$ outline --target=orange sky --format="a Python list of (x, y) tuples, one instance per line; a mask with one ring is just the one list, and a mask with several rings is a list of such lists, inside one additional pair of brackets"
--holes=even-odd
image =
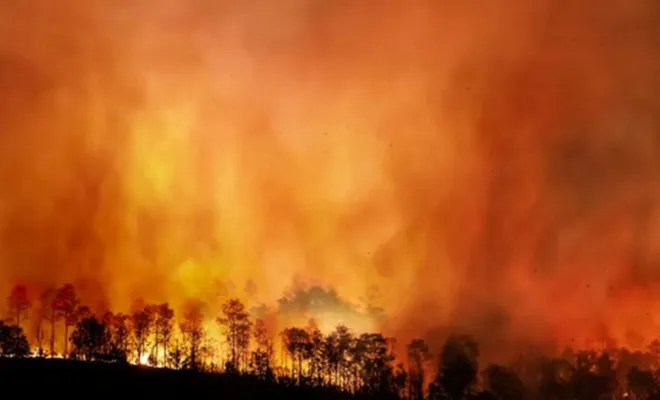
[(179, 304), (196, 297), (215, 307), (230, 294), (272, 308), (284, 293), (301, 285), (331, 287), (348, 301), (362, 305), (366, 299), (386, 309), (385, 326), (370, 319), (351, 321), (357, 330), (381, 329), (405, 338), (450, 326), (475, 332), (487, 348), (506, 348), (510, 344), (581, 340), (591, 335), (612, 336), (627, 344), (660, 328), (658, 285), (658, 197), (660, 9), (654, 0), (556, 1), (335, 0), (178, 1), (78, 0), (8, 0), (0, 6), (0, 290), (20, 280), (36, 286), (74, 281), (88, 303), (126, 309), (136, 297)]

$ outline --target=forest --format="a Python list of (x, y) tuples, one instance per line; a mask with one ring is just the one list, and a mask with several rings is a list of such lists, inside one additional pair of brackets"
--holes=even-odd
[[(31, 390), (56, 387), (61, 377), (75, 375), (78, 379), (117, 391), (131, 388), (162, 397), (189, 395), (204, 397), (219, 390), (231, 398), (374, 398), (419, 400), (500, 399), (586, 400), (591, 399), (660, 399), (660, 341), (654, 341), (643, 351), (633, 351), (612, 345), (598, 351), (567, 348), (561, 355), (521, 357), (509, 365), (480, 365), (479, 345), (470, 334), (451, 332), (436, 355), (424, 340), (416, 339), (407, 344), (405, 354), (395, 354), (396, 341), (379, 333), (358, 333), (340, 325), (328, 334), (322, 333), (312, 321), (305, 327), (289, 327), (277, 333), (271, 332), (263, 319), (252, 319), (244, 304), (239, 299), (228, 299), (213, 320), (222, 330), (222, 337), (212, 338), (204, 322), (209, 318), (201, 304), (191, 305), (178, 319), (169, 304), (137, 304), (131, 314), (106, 312), (98, 316), (81, 302), (72, 284), (45, 290), (34, 303), (25, 285), (16, 284), (7, 298), (7, 316), (0, 324), (0, 380), (16, 385), (31, 382), (42, 382)], [(28, 323), (35, 328), (35, 337), (29, 341), (25, 329)], [(56, 343), (62, 344), (61, 350), (56, 352)]]

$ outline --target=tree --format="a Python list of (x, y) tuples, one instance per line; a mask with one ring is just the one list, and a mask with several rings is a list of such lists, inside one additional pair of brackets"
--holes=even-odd
[(113, 314), (112, 312), (108, 312), (104, 315), (103, 322), (108, 328), (111, 337), (110, 348), (110, 352), (114, 359), (124, 362), (128, 359), (130, 336), (130, 326), (129, 328), (130, 317), (124, 314)]
[(573, 389), (572, 387), (575, 374), (575, 368), (568, 360), (560, 358), (547, 358), (543, 357), (538, 362), (538, 368), (533, 368), (533, 372), (536, 372), (540, 379), (537, 385), (538, 397), (549, 399), (569, 399), (573, 398)]
[(121, 313), (114, 316), (113, 323), (112, 337), (115, 345), (126, 357), (129, 352), (131, 335), (130, 324), (130, 317), (127, 315)]
[(660, 340), (655, 339), (649, 344), (647, 349), (653, 359), (653, 367), (657, 369), (660, 365)]
[[(170, 339), (173, 326), (173, 321), (174, 313), (167, 302), (162, 304), (153, 304), (147, 305), (143, 308), (145, 313), (147, 313), (151, 322), (151, 329), (153, 336), (152, 350), (150, 355), (150, 359), (154, 365), (161, 365), (161, 359), (163, 364), (165, 364), (167, 359), (166, 353), (167, 351), (167, 345)], [(162, 348), (163, 358), (160, 357), (161, 351)]]
[(0, 355), (7, 357), (26, 357), (29, 353), (29, 346), (28, 341), (21, 327), (17, 325), (6, 325), (0, 321)]
[(273, 344), (268, 332), (265, 322), (261, 319), (256, 319), (254, 327), (253, 334), (256, 345), (256, 349), (252, 354), (252, 367), (256, 374), (263, 379), (269, 380), (273, 379), (272, 361), (274, 353)]
[(424, 396), (424, 391), (425, 365), (431, 358), (428, 346), (422, 339), (413, 339), (407, 347), (408, 365), (409, 393), (408, 394), (410, 400), (423, 400)]
[[(351, 360), (351, 349), (354, 348), (355, 339), (349, 329), (342, 325), (338, 325), (335, 330), (325, 337), (320, 345), (320, 351), (322, 359), (322, 366), (325, 370), (324, 374), (328, 382), (341, 388), (346, 389), (350, 377), (354, 375), (352, 371)], [(311, 339), (314, 342), (313, 347), (318, 347), (318, 334)]]
[(29, 298), (26, 286), (21, 284), (18, 284), (13, 287), (7, 300), (8, 306), (8, 310), (15, 320), (15, 325), (20, 327), (21, 321), (27, 318), (27, 314), (32, 304)]
[(598, 354), (592, 351), (582, 351), (577, 354), (575, 373), (573, 377), (573, 392), (577, 398), (592, 398), (597, 399), (612, 396), (615, 390), (616, 382), (616, 373), (614, 367), (614, 360), (606, 353)]
[(322, 349), (324, 362), (326, 369), (326, 375), (329, 383), (339, 386), (339, 370), (342, 359), (342, 355), (339, 350), (339, 340), (336, 331), (325, 337)]
[(55, 305), (55, 298), (57, 294), (57, 290), (51, 286), (43, 292), (40, 297), (41, 314), (44, 320), (50, 323), (50, 355), (51, 357), (55, 356), (55, 327), (57, 322), (60, 318), (60, 315), (57, 311)]
[(359, 384), (360, 390), (368, 395), (376, 395), (381, 396), (394, 393), (396, 389), (394, 383), (394, 370), (392, 364), (394, 357), (390, 350), (390, 341), (380, 334), (374, 333), (366, 333), (359, 336), (353, 349), (353, 361), (358, 368), (359, 374)]
[(135, 349), (138, 363), (143, 362), (142, 358), (149, 344), (149, 338), (151, 333), (153, 320), (153, 315), (144, 309), (135, 311), (131, 318), (134, 342), (135, 340)]
[[(292, 377), (298, 381), (298, 385), (302, 383), (303, 372), (303, 362), (306, 358), (308, 353), (307, 349), (310, 345), (310, 338), (308, 333), (305, 329), (293, 327), (284, 330), (281, 335), (285, 347), (292, 360)], [(295, 365), (297, 365), (297, 373), (296, 370)]]
[(74, 326), (77, 322), (77, 315), (79, 300), (75, 288), (72, 284), (67, 284), (55, 292), (53, 307), (59, 318), (64, 319), (64, 355), (67, 356), (68, 348), (68, 335), (69, 327)]
[(309, 360), (310, 366), (309, 374), (314, 380), (317, 385), (321, 383), (321, 377), (325, 362), (324, 355), (324, 339), (323, 335), (313, 320), (310, 320), (310, 323), (308, 327), (309, 343), (308, 347), (306, 349), (307, 353), (305, 358)]
[[(91, 311), (88, 306), (82, 305), (81, 305), (76, 308), (73, 316), (72, 319), (77, 325), (77, 322), (85, 318), (87, 318), (93, 315)], [(75, 325), (74, 323), (72, 326)]]
[(168, 303), (164, 303), (157, 306), (155, 315), (154, 328), (155, 326), (156, 357), (157, 365), (159, 357), (158, 346), (160, 345), (163, 351), (163, 364), (167, 364), (167, 354), (169, 343), (170, 342), (173, 328), (174, 311), (170, 308)]
[(237, 366), (239, 371), (246, 371), (248, 364), (249, 350), (250, 346), (251, 330), (252, 323), (246, 318), (238, 327), (237, 339), (238, 351), (238, 364)]
[(73, 354), (75, 358), (82, 358), (89, 361), (101, 358), (108, 354), (109, 346), (111, 342), (111, 334), (106, 324), (102, 321), (98, 320), (94, 315), (81, 320), (75, 325), (75, 329), (71, 336), (71, 340), (73, 347)]
[(231, 359), (231, 368), (241, 371), (241, 362), (246, 360), (249, 346), (251, 323), (249, 319), (249, 315), (241, 301), (237, 299), (230, 299), (222, 305), (222, 316), (217, 318), (217, 322), (221, 325), (225, 327), (225, 336), (230, 349)]
[(498, 365), (490, 365), (484, 372), (484, 386), (489, 389), (497, 398), (515, 400), (523, 400), (525, 397), (525, 388), (523, 383), (516, 373), (510, 368)]
[(44, 315), (43, 309), (41, 306), (33, 315), (33, 326), (35, 333), (35, 339), (36, 343), (37, 353), (40, 357), (44, 354), (43, 342), (44, 338), (44, 331), (43, 327)]
[(651, 371), (642, 370), (635, 366), (628, 371), (626, 378), (629, 391), (633, 394), (635, 399), (640, 400), (646, 400), (654, 398), (658, 398), (659, 391)]
[(394, 372), (393, 382), (394, 388), (394, 394), (396, 398), (401, 399), (406, 398), (405, 390), (408, 382), (408, 374), (404, 367), (403, 363), (399, 363), (396, 368)]
[(183, 368), (184, 364), (184, 347), (181, 341), (177, 338), (171, 341), (168, 351), (167, 364), (170, 368), (178, 370)]
[(439, 373), (437, 378), (439, 385), (449, 397), (452, 400), (456, 400), (461, 399), (466, 396), (476, 380), (478, 371), (478, 366), (477, 359), (479, 354), (477, 342), (471, 336), (465, 335), (452, 335), (447, 340), (443, 346), (441, 351)]
[(183, 366), (188, 369), (198, 370), (201, 369), (201, 355), (203, 351), (203, 344), (205, 337), (205, 331), (203, 327), (204, 313), (203, 315), (204, 304), (200, 302), (194, 301), (187, 304), (184, 314), (184, 319), (179, 326), (187, 346), (187, 356), (183, 362)]

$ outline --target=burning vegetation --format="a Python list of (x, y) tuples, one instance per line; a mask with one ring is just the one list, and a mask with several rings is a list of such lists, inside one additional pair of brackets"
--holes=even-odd
[[(655, 338), (660, 329), (660, 7), (657, 0), (463, 0), (331, 0), (164, 0), (158, 1), (8, 0), (0, 2), (0, 291), (10, 294), (3, 331), (3, 351), (10, 355), (39, 354), (51, 357), (107, 358), (171, 368), (208, 368), (269, 375), (301, 384), (329, 384), (354, 392), (385, 378), (387, 390), (395, 391), (405, 369), (410, 396), (439, 391), (456, 398), (467, 387), (479, 392), (501, 385), (576, 397), (576, 382), (588, 381), (605, 393), (655, 393)], [(449, 359), (461, 364), (462, 378), (442, 371)], [(476, 354), (484, 364), (499, 363), (477, 379)], [(578, 353), (557, 359), (568, 346)], [(322, 357), (308, 349), (328, 347)]]
[[(419, 400), (499, 399), (504, 400), (545, 399), (569, 400), (608, 399), (655, 399), (660, 397), (660, 342), (654, 340), (646, 350), (633, 352), (610, 345), (600, 350), (578, 350), (568, 347), (560, 355), (548, 357), (538, 353), (522, 354), (509, 365), (491, 364), (484, 368), (479, 363), (480, 351), (478, 342), (470, 335), (450, 334), (435, 355), (424, 339), (414, 339), (404, 347), (405, 353), (396, 355), (396, 340), (377, 333), (354, 332), (342, 324), (324, 334), (311, 319), (305, 327), (288, 327), (278, 333), (271, 331), (263, 319), (255, 319), (239, 299), (227, 299), (214, 322), (221, 328), (221, 335), (216, 337), (205, 323), (212, 315), (204, 304), (196, 302), (189, 303), (181, 316), (177, 315), (167, 303), (155, 305), (136, 300), (131, 314), (106, 312), (99, 316), (80, 303), (73, 284), (45, 291), (37, 304), (33, 304), (25, 287), (18, 284), (7, 298), (11, 316), (0, 324), (0, 356), (11, 358), (59, 358), (100, 363), (132, 364), (145, 367), (249, 377), (286, 387), (334, 389), (337, 397), (380, 398)], [(24, 330), (29, 325), (37, 334), (31, 347)], [(48, 315), (48, 318), (25, 318), (32, 311), (32, 315)]]

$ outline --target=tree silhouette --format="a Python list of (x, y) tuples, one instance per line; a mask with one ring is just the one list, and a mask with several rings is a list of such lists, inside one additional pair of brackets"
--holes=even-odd
[(326, 337), (322, 349), (324, 359), (326, 364), (327, 372), (329, 379), (333, 384), (345, 389), (347, 386), (350, 378), (354, 376), (351, 363), (351, 350), (354, 346), (355, 339), (349, 329), (343, 325), (338, 325), (331, 334)]
[(130, 343), (130, 317), (124, 314), (114, 314), (111, 312), (107, 312), (103, 318), (103, 322), (108, 328), (111, 337), (110, 352), (113, 358), (123, 362), (127, 361)]
[(484, 384), (498, 399), (523, 400), (525, 397), (525, 391), (524, 384), (513, 370), (507, 367), (496, 365), (490, 365), (484, 372)]
[(427, 344), (422, 339), (413, 339), (407, 347), (408, 365), (409, 393), (409, 399), (414, 400), (424, 400), (424, 389), (425, 365), (431, 358), (430, 352)]
[(185, 353), (185, 349), (181, 341), (177, 338), (170, 342), (170, 347), (167, 354), (168, 354), (167, 364), (174, 369), (182, 369), (184, 366)]
[(335, 331), (325, 337), (322, 347), (323, 356), (325, 364), (327, 377), (329, 384), (339, 386), (339, 378), (340, 366), (344, 355), (340, 352), (338, 335), (335, 329)]
[(44, 312), (42, 307), (39, 307), (33, 314), (33, 327), (35, 334), (36, 347), (37, 353), (40, 357), (43, 356), (44, 352), (43, 344), (44, 336), (43, 322), (45, 318), (43, 314)]
[(401, 399), (407, 398), (405, 393), (408, 382), (408, 374), (403, 364), (399, 363), (396, 368), (394, 372), (393, 383), (394, 390), (392, 396)]
[(21, 284), (18, 284), (13, 287), (7, 300), (8, 310), (13, 317), (16, 325), (20, 327), (22, 321), (27, 318), (28, 311), (32, 304), (29, 298), (26, 286)]
[(239, 360), (239, 371), (245, 371), (248, 365), (249, 349), (250, 345), (251, 331), (252, 322), (246, 319), (239, 326), (237, 340)]
[(616, 355), (617, 363), (616, 362), (617, 378), (621, 382), (625, 381), (627, 373), (634, 367), (636, 367), (640, 370), (652, 370), (657, 369), (653, 367), (655, 361), (653, 355), (649, 352), (639, 351), (631, 351), (625, 348), (623, 348), (618, 350)]
[[(406, 347), (408, 371), (400, 362), (394, 366), (394, 340), (379, 333), (364, 333), (356, 336), (345, 326), (339, 326), (325, 337), (312, 319), (305, 328), (289, 327), (281, 332), (282, 344), (291, 362), (283, 357), (279, 364), (274, 359), (273, 340), (263, 319), (257, 319), (252, 326), (246, 308), (236, 299), (223, 304), (223, 315), (216, 320), (223, 325), (230, 352), (225, 372), (233, 373), (219, 377), (220, 381), (236, 383), (242, 395), (255, 386), (287, 388), (286, 398), (296, 398), (295, 393), (303, 393), (306, 398), (321, 394), (320, 398), (397, 399), (422, 400), (430, 355), (429, 346), (421, 339), (412, 340)], [(655, 341), (646, 349), (630, 350), (609, 345), (606, 351), (573, 351), (570, 347), (555, 358), (542, 357), (536, 351), (520, 356), (510, 365), (490, 365), (481, 372), (481, 379), (477, 380), (479, 348), (471, 336), (451, 334), (442, 347), (435, 378), (429, 385), (428, 400), (505, 400), (601, 400), (605, 399), (660, 400), (660, 342)], [(148, 354), (155, 365), (179, 369), (194, 369), (196, 373), (182, 373), (182, 381), (195, 376), (195, 385), (214, 380), (226, 358), (218, 362), (214, 357), (217, 343), (205, 334), (205, 304), (195, 301), (186, 304), (181, 318), (175, 320), (174, 312), (167, 303), (148, 306), (140, 304), (132, 315), (105, 313), (102, 319), (92, 315), (87, 307), (79, 305), (73, 286), (65, 285), (61, 290), (45, 290), (30, 320), (34, 327), (34, 347), (41, 355), (43, 332), (42, 319), (51, 323), (50, 355), (55, 355), (54, 342), (55, 323), (61, 319), (74, 328), (69, 337), (71, 356), (81, 360), (139, 362)], [(0, 321), (0, 350), (2, 374), (14, 374), (13, 366), (54, 362), (49, 360), (24, 360), (14, 364), (12, 358), (29, 357), (30, 348), (25, 332), (17, 323), (26, 320), (27, 293), (17, 284), (7, 298), (9, 318)], [(144, 369), (118, 367), (122, 374)], [(54, 365), (88, 365), (83, 363), (65, 361)]]
[[(168, 303), (164, 303), (156, 305), (152, 304), (144, 306), (144, 311), (149, 315), (149, 319), (151, 322), (151, 330), (153, 333), (153, 347), (150, 355), (150, 359), (154, 365), (161, 365), (161, 359), (164, 364), (167, 359), (167, 346), (170, 339), (173, 326), (174, 311), (170, 308)], [(163, 357), (159, 357), (162, 349)]]
[(222, 305), (222, 316), (217, 318), (217, 322), (221, 325), (225, 327), (225, 337), (230, 349), (231, 361), (230, 369), (242, 370), (241, 366), (246, 362), (249, 345), (251, 323), (247, 312), (243, 303), (236, 299), (230, 299)]
[(149, 343), (149, 339), (152, 329), (153, 315), (143, 308), (134, 312), (131, 317), (133, 336), (135, 343), (135, 350), (138, 362), (141, 362)]
[(572, 386), (575, 373), (575, 368), (567, 359), (554, 359), (543, 358), (537, 361), (538, 367), (532, 370), (537, 370), (539, 377), (539, 381), (537, 384), (537, 396), (543, 399), (570, 399), (573, 395), (573, 390)]
[(456, 400), (461, 399), (468, 394), (477, 377), (478, 369), (477, 359), (479, 354), (477, 342), (471, 336), (465, 335), (451, 335), (442, 347), (440, 358), (440, 363), (437, 388), (441, 388), (451, 400)]
[(184, 313), (184, 318), (180, 325), (180, 329), (187, 344), (187, 354), (183, 362), (183, 366), (189, 369), (197, 370), (201, 369), (201, 357), (203, 349), (203, 344), (205, 337), (205, 332), (203, 327), (204, 315), (202, 311), (205, 306), (199, 302), (192, 302), (187, 305), (187, 309)]
[(309, 344), (306, 350), (307, 353), (305, 358), (309, 360), (310, 366), (310, 370), (309, 374), (316, 385), (320, 385), (325, 362), (324, 355), (324, 337), (312, 319), (307, 329), (309, 337)]
[(389, 340), (378, 333), (373, 333), (369, 334), (365, 333), (360, 335), (353, 350), (353, 358), (358, 368), (360, 384), (361, 390), (365, 392), (369, 395), (377, 395), (382, 396), (386, 394), (395, 392), (393, 381), (394, 376), (392, 362), (395, 356), (391, 353)]
[(0, 355), (7, 357), (7, 356), (16, 357), (26, 357), (29, 353), (29, 346), (28, 341), (21, 327), (17, 325), (6, 325), (0, 320)]
[(170, 307), (168, 303), (164, 303), (157, 306), (154, 325), (155, 329), (156, 355), (156, 359), (158, 364), (158, 346), (160, 345), (163, 351), (163, 364), (167, 363), (167, 353), (172, 334), (173, 326), (174, 311)]
[(55, 300), (58, 291), (53, 287), (49, 287), (40, 295), (41, 313), (46, 321), (50, 323), (50, 337), (49, 344), (51, 357), (55, 356), (55, 327), (57, 322), (60, 318), (60, 314), (57, 312)]
[(297, 379), (298, 384), (302, 384), (303, 374), (303, 364), (308, 354), (307, 348), (310, 346), (310, 338), (308, 333), (305, 329), (293, 327), (284, 330), (281, 335), (282, 337), (283, 343), (292, 361), (292, 378)]
[(592, 351), (582, 351), (577, 354), (575, 373), (573, 380), (573, 390), (576, 397), (585, 399), (588, 398), (598, 399), (611, 396), (615, 390), (616, 378), (616, 373), (614, 367), (614, 360), (606, 353), (599, 355)]
[(157, 312), (158, 306), (154, 304), (148, 304), (143, 307), (144, 312), (148, 315), (148, 319), (150, 322), (149, 335), (149, 339), (144, 352), (148, 355), (147, 360), (150, 365), (158, 365), (157, 354), (159, 343), (159, 336), (158, 327), (156, 324)]
[(73, 354), (75, 358), (82, 358), (86, 360), (93, 360), (103, 358), (108, 352), (109, 346), (111, 342), (111, 335), (110, 331), (104, 322), (99, 320), (94, 315), (80, 320), (76, 325), (71, 337), (71, 342), (73, 346)]
[(626, 379), (628, 388), (629, 390), (636, 400), (643, 400), (656, 399), (660, 398), (660, 394), (653, 375), (652, 371), (642, 370), (634, 365), (627, 373)]
[(253, 335), (256, 346), (256, 348), (252, 354), (252, 367), (256, 374), (263, 379), (267, 380), (271, 380), (274, 378), (272, 364), (274, 352), (272, 341), (267, 330), (265, 322), (261, 319), (257, 319), (254, 326)]
[(79, 305), (75, 310), (73, 315), (70, 320), (76, 321), (74, 325), (81, 320), (89, 317), (93, 315), (91, 311), (88, 306), (84, 305)]
[(66, 284), (56, 292), (53, 304), (53, 307), (58, 315), (58, 317), (64, 320), (64, 355), (67, 356), (68, 351), (68, 333), (69, 327), (76, 325), (78, 315), (76, 314), (79, 302), (77, 294), (73, 285), (71, 284)]

